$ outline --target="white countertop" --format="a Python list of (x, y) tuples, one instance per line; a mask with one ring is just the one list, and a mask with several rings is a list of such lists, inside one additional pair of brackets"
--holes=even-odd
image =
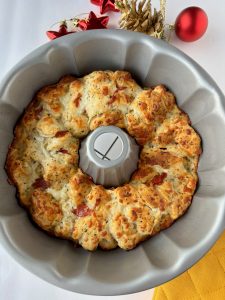
[[(0, 0), (0, 80), (9, 69), (24, 56), (37, 47), (49, 41), (44, 33), (49, 29), (51, 25), (60, 20), (73, 17), (91, 10), (98, 12), (99, 8), (91, 4), (89, 0), (50, 0), (46, 1), (42, 0), (36, 1), (17, 0), (11, 1)], [(172, 44), (180, 49), (197, 61), (214, 79), (225, 94), (225, 20), (224, 16), (225, 8), (225, 2), (207, 0), (203, 1), (197, 0), (184, 1), (178, 0), (168, 0), (167, 13), (167, 22), (172, 23), (183, 8), (194, 5), (202, 7), (207, 12), (209, 20), (209, 26), (207, 32), (202, 39), (193, 43), (185, 43), (180, 41), (174, 37), (171, 41)], [(17, 264), (5, 251), (0, 244), (0, 300), (37, 300), (42, 299), (52, 300), (71, 299), (82, 300), (109, 299), (132, 300), (150, 300), (153, 294), (153, 290), (131, 295), (114, 297), (102, 297), (82, 295), (66, 291), (51, 285), (38, 278), (27, 271)], [(111, 27), (115, 27), (118, 19), (118, 14), (114, 13), (110, 13), (111, 19), (110, 23)], [(155, 0), (153, 3), (160, 2)]]

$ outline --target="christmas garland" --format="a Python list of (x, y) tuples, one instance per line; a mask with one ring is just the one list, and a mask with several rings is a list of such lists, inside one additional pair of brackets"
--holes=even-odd
[[(135, 31), (144, 33), (153, 37), (170, 41), (171, 32), (174, 30), (178, 38), (184, 41), (189, 42), (197, 40), (205, 34), (208, 24), (208, 19), (206, 13), (200, 7), (189, 7), (183, 10), (177, 17), (174, 25), (169, 25), (165, 24), (166, 0), (160, 0), (160, 9), (153, 8), (152, 5), (151, 0), (90, 0), (92, 4), (99, 6), (100, 10), (100, 14), (104, 14), (110, 11), (121, 14), (119, 24), (120, 29)], [(95, 29), (108, 29), (109, 16), (97, 16), (92, 10), (89, 14), (83, 15), (80, 18), (76, 17), (59, 22), (59, 27), (57, 31), (50, 30), (46, 32), (47, 36), (51, 40), (58, 38), (62, 36), (80, 31), (83, 31)]]

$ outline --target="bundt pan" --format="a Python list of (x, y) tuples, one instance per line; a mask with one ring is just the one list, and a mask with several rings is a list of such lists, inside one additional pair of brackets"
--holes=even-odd
[[(24, 267), (41, 278), (62, 288), (84, 294), (101, 295), (114, 295), (134, 293), (155, 287), (175, 277), (189, 268), (205, 254), (215, 242), (225, 227), (225, 110), (225, 99), (218, 87), (206, 72), (190, 58), (169, 44), (138, 33), (119, 30), (94, 30), (92, 31), (72, 34), (45, 44), (27, 56), (10, 71), (1, 83), (0, 90), (0, 160), (1, 164), (0, 175), (0, 241), (8, 253)], [(198, 169), (199, 185), (189, 211), (171, 227), (145, 242), (132, 251), (125, 251), (118, 249), (109, 252), (98, 250), (92, 253), (79, 248), (74, 248), (72, 243), (48, 236), (31, 224), (24, 209), (18, 205), (15, 194), (15, 188), (8, 184), (4, 166), (8, 147), (13, 137), (13, 128), (17, 120), (37, 90), (45, 85), (57, 82), (61, 76), (68, 74), (82, 76), (94, 70), (116, 70), (121, 69), (129, 71), (142, 86), (150, 86), (163, 83), (176, 95), (178, 105), (190, 116), (193, 126), (200, 133), (203, 143), (203, 152)]]

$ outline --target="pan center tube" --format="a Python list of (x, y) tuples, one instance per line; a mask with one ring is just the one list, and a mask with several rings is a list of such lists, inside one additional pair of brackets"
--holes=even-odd
[(103, 126), (96, 129), (92, 132), (82, 141), (79, 153), (80, 157), (80, 168), (87, 174), (93, 178), (93, 180), (96, 184), (100, 184), (107, 187), (115, 187), (123, 184), (129, 181), (132, 174), (137, 168), (139, 156), (139, 148), (134, 139), (121, 129), (115, 126)]

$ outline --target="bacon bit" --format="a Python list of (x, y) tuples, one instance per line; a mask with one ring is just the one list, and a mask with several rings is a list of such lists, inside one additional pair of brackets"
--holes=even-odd
[(107, 232), (105, 230), (103, 233), (102, 231), (102, 235), (103, 237), (107, 235)]
[(165, 209), (165, 203), (161, 198), (159, 202), (159, 207), (160, 211), (164, 211)]
[(151, 182), (152, 182), (153, 185), (161, 185), (166, 177), (167, 177), (167, 173), (162, 173), (162, 174), (154, 176), (154, 177)]
[(187, 129), (186, 132), (189, 136), (191, 134), (191, 130), (189, 129)]
[(80, 217), (84, 217), (92, 214), (93, 210), (92, 210), (85, 204), (81, 204), (76, 208), (78, 209), (74, 209), (72, 212), (77, 216)]
[(45, 190), (49, 187), (49, 183), (42, 178), (44, 177), (39, 177), (41, 178), (37, 178), (33, 184), (32, 183), (33, 188), (42, 188), (40, 189)]
[(61, 148), (56, 152), (59, 152), (65, 154), (69, 154), (70, 156), (70, 153), (65, 149)]
[(132, 221), (136, 221), (137, 219), (137, 214), (135, 210), (134, 209), (131, 211), (132, 215)]
[(187, 141), (181, 141), (181, 144), (182, 146), (186, 146), (187, 145)]
[(55, 135), (56, 138), (62, 137), (66, 135), (68, 132), (69, 131), (58, 131)]
[(117, 237), (120, 238), (122, 237), (123, 233), (121, 232), (117, 232)]
[(98, 199), (96, 199), (95, 207), (99, 205), (101, 201), (99, 197)]
[(111, 105), (112, 104), (115, 102), (116, 98), (115, 93), (114, 93), (110, 100), (109, 100), (107, 104)]
[(102, 231), (103, 227), (101, 222), (99, 223), (98, 224), (98, 230), (101, 231)]
[(80, 103), (81, 97), (82, 96), (79, 92), (77, 96), (74, 100), (74, 103), (77, 108), (78, 108)]
[(190, 192), (194, 191), (190, 188), (186, 187), (185, 186), (183, 191), (188, 193), (192, 193)]
[(117, 85), (117, 88), (113, 94), (111, 98), (108, 102), (107, 104), (111, 105), (112, 103), (116, 101), (116, 95), (118, 92), (123, 90), (127, 88), (125, 87), (118, 87)]
[(105, 86), (102, 88), (102, 92), (104, 96), (107, 96), (109, 94), (109, 90), (107, 86)]
[(159, 156), (158, 154), (152, 157), (145, 156), (143, 159), (143, 163), (148, 164), (152, 166), (155, 165), (159, 165), (164, 168), (168, 168), (170, 165), (170, 163), (174, 163), (173, 164), (179, 161), (179, 158), (171, 155), (169, 152), (163, 151), (162, 150)]
[(140, 106), (142, 110), (146, 110), (147, 108), (147, 104), (143, 102), (140, 102), (139, 105)]

